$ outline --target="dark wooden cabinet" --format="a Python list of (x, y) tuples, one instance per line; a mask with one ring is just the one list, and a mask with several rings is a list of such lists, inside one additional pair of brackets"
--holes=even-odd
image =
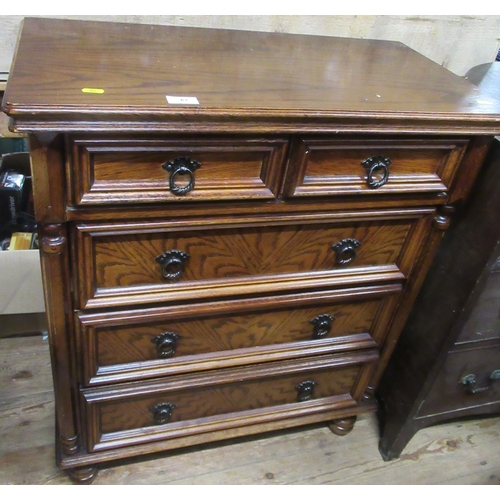
[(475, 87), (399, 43), (264, 33), (39, 19), (25, 19), (3, 104), (14, 129), (29, 133), (36, 216), (38, 222), (54, 379), (58, 462), (78, 482), (91, 482), (100, 463), (262, 432), (325, 421), (336, 434), (349, 433), (358, 414), (376, 411), (375, 390), (454, 209), (467, 197), (494, 135), (500, 132), (500, 104), (485, 104)]
[(381, 454), (387, 459), (397, 458), (413, 435), (424, 427), (455, 418), (494, 414), (500, 412), (500, 184), (500, 142), (496, 139), (468, 203), (457, 211), (440, 247), (379, 388), (382, 414), (384, 423), (380, 443)]

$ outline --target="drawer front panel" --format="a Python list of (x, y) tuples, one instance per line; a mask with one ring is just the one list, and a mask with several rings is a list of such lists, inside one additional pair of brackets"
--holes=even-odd
[(80, 288), (77, 300), (81, 300), (81, 289), (85, 292), (80, 308), (150, 302), (161, 300), (209, 297), (224, 294), (253, 293), (294, 288), (324, 284), (363, 282), (364, 279), (385, 279), (375, 274), (394, 272), (397, 280), (410, 271), (420, 246), (410, 244), (431, 221), (427, 218), (423, 219), (422, 215), (428, 215), (432, 210), (418, 210), (405, 212), (400, 210), (389, 213), (385, 212), (370, 220), (369, 214), (357, 214), (360, 219), (345, 223), (337, 222), (337, 216), (328, 221), (315, 219), (299, 222), (293, 217), (263, 223), (218, 223), (218, 219), (201, 221), (198, 227), (169, 227), (170, 223), (153, 222), (107, 225), (77, 225)]
[(288, 142), (283, 138), (229, 138), (205, 139), (201, 138), (157, 139), (144, 138), (128, 139), (99, 139), (86, 137), (72, 139), (69, 149), (71, 154), (70, 167), (68, 172), (73, 194), (73, 204), (81, 205), (127, 203), (141, 203), (264, 198), (274, 198), (278, 190)]
[(428, 192), (442, 192), (450, 188), (456, 165), (461, 159), (468, 143), (464, 140), (421, 140), (347, 139), (316, 137), (303, 137), (296, 140), (292, 152), (284, 189), (284, 196), (340, 195), (345, 194), (374, 194)]
[(312, 360), (293, 363), (273, 363), (251, 370), (245, 369), (220, 371), (213, 375), (174, 377), (144, 385), (131, 384), (124, 388), (82, 391), (89, 420), (89, 446), (92, 450), (150, 441), (158, 439), (203, 432), (206, 427), (226, 425), (235, 426), (239, 417), (256, 418), (267, 414), (270, 419), (288, 409), (296, 416), (303, 404), (305, 412), (324, 407), (325, 403), (332, 408), (342, 403), (355, 404), (351, 395), (363, 368), (368, 369), (378, 358), (377, 351), (371, 350), (356, 355), (340, 357), (319, 357)]
[(83, 345), (83, 362), (86, 384), (99, 384), (241, 365), (258, 363), (262, 361), (302, 357), (306, 355), (331, 353), (375, 346), (381, 337), (397, 303), (402, 286), (397, 284), (376, 287), (320, 292), (226, 302), (213, 302), (206, 304), (131, 311), (113, 314), (80, 314), (78, 319)]
[(500, 402), (500, 346), (493, 347), (487, 346), (479, 349), (477, 341), (473, 349), (453, 352), (449, 354), (420, 409), (418, 415), (426, 416), (436, 414), (449, 412)]

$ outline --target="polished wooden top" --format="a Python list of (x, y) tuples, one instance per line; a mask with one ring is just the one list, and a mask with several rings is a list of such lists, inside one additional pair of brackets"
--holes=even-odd
[[(116, 122), (155, 125), (160, 128), (173, 121), (197, 123), (206, 120), (217, 121), (219, 129), (232, 117), (257, 120), (254, 127), (286, 129), (291, 120), (308, 121), (320, 127), (333, 126), (324, 119), (356, 120), (368, 126), (368, 120), (388, 120), (392, 128), (415, 126), (417, 122), (453, 120), (460, 131), (481, 127), (485, 131), (500, 130), (500, 99), (482, 95), (478, 88), (400, 43), (392, 42), (317, 36), (113, 23), (27, 18), (23, 22), (22, 32), (3, 103), (4, 111), (16, 118), (18, 127), (30, 130), (53, 128), (96, 129)], [(196, 97), (200, 105), (168, 104), (166, 96)]]

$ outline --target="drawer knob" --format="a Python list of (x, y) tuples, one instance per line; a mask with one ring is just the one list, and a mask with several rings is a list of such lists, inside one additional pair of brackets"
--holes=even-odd
[(169, 357), (174, 355), (176, 350), (179, 337), (179, 335), (175, 333), (171, 332), (166, 332), (152, 338), (151, 342), (155, 344), (158, 356), (164, 358)]
[(361, 162), (362, 166), (367, 170), (367, 178), (366, 182), (368, 187), (374, 189), (378, 188), (384, 185), (388, 181), (389, 177), (389, 166), (392, 162), (390, 159), (380, 155), (375, 155), (377, 156), (370, 157)]
[[(185, 157), (179, 157), (165, 163), (162, 168), (169, 172), (170, 172), (169, 185), (170, 190), (175, 194), (181, 196), (186, 194), (192, 190), (195, 186), (195, 178), (194, 171), (201, 167), (201, 165), (198, 161)], [(187, 176), (187, 184), (183, 182), (183, 186), (176, 183), (181, 180), (178, 178), (183, 176)]]
[(321, 314), (309, 322), (314, 326), (313, 331), (313, 338), (316, 339), (321, 338), (329, 334), (332, 328), (332, 324), (335, 319), (333, 316), (326, 314)]
[(161, 425), (169, 422), (172, 417), (173, 410), (178, 407), (172, 403), (160, 403), (151, 408), (150, 410), (153, 414), (154, 422), (155, 425)]
[(358, 240), (351, 238), (347, 238), (349, 239), (344, 239), (332, 246), (332, 247), (336, 254), (336, 261), (338, 265), (346, 265), (352, 262), (356, 257), (356, 249), (360, 248), (361, 244)]
[(309, 380), (302, 382), (296, 387), (297, 393), (297, 401), (300, 402), (306, 401), (312, 399), (314, 396), (314, 390), (316, 385), (318, 385), (316, 382)]
[(465, 376), (460, 380), (465, 389), (467, 393), (472, 394), (476, 394), (484, 392), (490, 389), (493, 382), (500, 379), (500, 370), (494, 370), (489, 376), (487, 380), (487, 385), (482, 387), (477, 387), (477, 382), (476, 378), (474, 374), (470, 374)]
[(185, 252), (178, 250), (171, 250), (159, 256), (155, 259), (162, 267), (162, 271), (163, 277), (169, 280), (175, 280), (179, 278), (184, 271), (184, 263), (189, 259), (189, 255)]

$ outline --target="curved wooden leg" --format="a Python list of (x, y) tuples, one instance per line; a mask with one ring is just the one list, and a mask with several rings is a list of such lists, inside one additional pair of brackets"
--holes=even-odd
[(68, 470), (68, 474), (70, 478), (74, 484), (91, 484), (97, 476), (98, 471), (97, 467), (91, 467), (77, 468)]
[(328, 423), (330, 430), (335, 434), (340, 436), (344, 436), (348, 434), (352, 430), (357, 419), (357, 416), (354, 416), (341, 419), (335, 419)]

